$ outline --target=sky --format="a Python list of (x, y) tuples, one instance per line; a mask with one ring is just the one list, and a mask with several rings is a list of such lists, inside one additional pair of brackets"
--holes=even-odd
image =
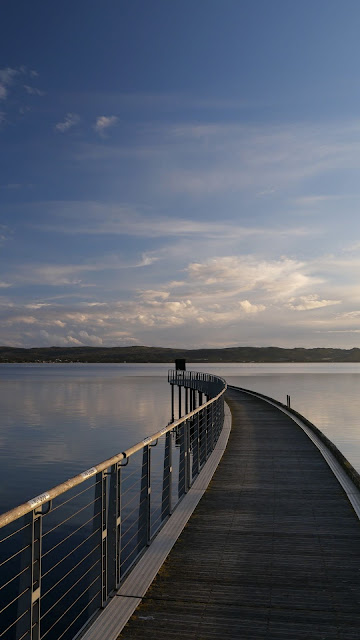
[(360, 38), (360, 3), (356, 0), (64, 0), (60, 2), (2, 0), (0, 31), (0, 344), (14, 346), (116, 346), (139, 345), (188, 348), (246, 346), (313, 347), (358, 347), (360, 339)]

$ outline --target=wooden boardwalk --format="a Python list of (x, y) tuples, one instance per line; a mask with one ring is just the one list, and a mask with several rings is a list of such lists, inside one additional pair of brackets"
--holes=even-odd
[(231, 389), (227, 395), (233, 417), (233, 426), (227, 449), (208, 489), (140, 605), (119, 636), (123, 639), (163, 639), (304, 640), (360, 640), (360, 523), (343, 490), (318, 450), (302, 430), (290, 418), (262, 400)]

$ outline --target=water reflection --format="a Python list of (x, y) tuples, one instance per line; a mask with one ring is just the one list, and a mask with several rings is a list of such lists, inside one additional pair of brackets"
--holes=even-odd
[[(2, 411), (0, 429), (0, 512), (5, 510), (38, 494), (71, 476), (121, 451), (168, 423), (170, 415), (170, 394), (167, 382), (167, 364), (130, 365), (126, 364), (102, 365), (71, 364), (67, 365), (43, 364), (39, 365), (0, 365), (0, 405)], [(261, 392), (286, 402), (286, 395), (290, 393), (292, 406), (313, 422), (333, 441), (356, 468), (360, 471), (360, 364), (330, 363), (298, 364), (294, 363), (276, 364), (235, 363), (227, 364), (197, 363), (187, 367), (197, 370), (208, 371), (223, 376), (231, 383)]]
[[(132, 445), (167, 424), (170, 414), (170, 398), (165, 369), (162, 376), (125, 376), (124, 368), (88, 366), (84, 376), (84, 367), (59, 366), (51, 365), (12, 367), (8, 365), (0, 367), (0, 404), (2, 411), (0, 430), (0, 456), (2, 481), (0, 487), (0, 511), (6, 510), (27, 499)], [(148, 372), (142, 368), (139, 372), (143, 374)]]

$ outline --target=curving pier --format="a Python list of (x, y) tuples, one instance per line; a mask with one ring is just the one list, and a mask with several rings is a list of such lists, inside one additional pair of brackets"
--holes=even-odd
[(319, 449), (321, 441), (314, 443), (294, 419), (284, 411), (256, 396), (232, 388), (226, 393), (233, 420), (228, 446), (206, 493), (135, 613), (119, 635), (119, 639), (178, 639), (189, 638), (204, 640), (217, 638), (271, 640), (325, 639), (357, 640), (360, 636), (360, 553), (359, 492), (331, 453), (326, 449), (327, 461)]
[(0, 516), (0, 640), (119, 640), (123, 639), (264, 640), (360, 640), (360, 477), (331, 442), (300, 415), (276, 401), (248, 390), (228, 387), (225, 381), (215, 375), (176, 369), (169, 372), (171, 391), (171, 422), (142, 441)]

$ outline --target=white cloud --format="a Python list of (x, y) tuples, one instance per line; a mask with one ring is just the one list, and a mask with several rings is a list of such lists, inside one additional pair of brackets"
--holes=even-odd
[(240, 306), (242, 309), (246, 314), (251, 314), (260, 312), (265, 310), (267, 306), (260, 304), (256, 305), (251, 303), (247, 300), (244, 300), (239, 302)]
[[(218, 240), (243, 240), (254, 237), (281, 239), (302, 237), (316, 234), (316, 229), (303, 227), (292, 227), (287, 224), (270, 226), (263, 225), (255, 226), (246, 226), (224, 218), (220, 221), (206, 220), (196, 220), (179, 216), (151, 215), (141, 213), (131, 207), (94, 201), (53, 201), (32, 203), (31, 208), (46, 213), (46, 221), (32, 226), (47, 231), (54, 231), (69, 234), (109, 234), (130, 235), (149, 238), (172, 237), (196, 238), (197, 245), (202, 238)], [(148, 252), (144, 254), (146, 259), (153, 259), (153, 254)], [(52, 223), (48, 222), (49, 212), (51, 212)]]
[(95, 131), (100, 134), (102, 134), (111, 127), (112, 127), (116, 124), (118, 120), (117, 116), (112, 115), (114, 116), (101, 116), (97, 117), (96, 122), (94, 126)]
[(141, 292), (138, 294), (140, 298), (147, 301), (152, 300), (156, 300), (158, 299), (163, 300), (167, 299), (170, 295), (168, 291), (157, 290), (153, 290), (149, 289)]
[(335, 318), (340, 319), (347, 319), (351, 320), (355, 319), (356, 320), (360, 319), (360, 311), (358, 310), (352, 310), (354, 311), (345, 312), (341, 314), (340, 314)]
[(0, 81), (4, 83), (5, 84), (10, 84), (15, 76), (19, 73), (18, 70), (7, 67), (8, 68), (0, 69)]
[(298, 205), (302, 207), (313, 207), (317, 205), (345, 199), (352, 196), (346, 195), (312, 195), (310, 196), (303, 196), (293, 199), (294, 204)]
[(39, 335), (41, 336), (42, 340), (46, 345), (51, 346), (82, 346), (83, 344), (81, 341), (70, 335), (63, 336), (56, 334), (52, 334), (44, 330), (40, 330)]
[(19, 69), (7, 67), (7, 68), (0, 69), (0, 99), (6, 99), (8, 91), (7, 88), (13, 83), (16, 76), (20, 73)]
[(156, 255), (151, 255), (148, 253), (143, 253), (141, 257), (141, 261), (134, 266), (139, 267), (149, 266), (151, 265), (159, 259)]
[(212, 259), (202, 263), (191, 263), (187, 269), (191, 280), (201, 282), (206, 285), (221, 285), (226, 289), (234, 289), (238, 292), (258, 289), (263, 290), (279, 299), (288, 297), (298, 290), (304, 288), (321, 280), (307, 274), (306, 264), (287, 258), (271, 261), (259, 260), (252, 256), (228, 256)]
[[(198, 196), (217, 193), (235, 193), (251, 191), (256, 195), (264, 193), (284, 192), (286, 187), (293, 187), (308, 179), (335, 170), (358, 170), (360, 166), (360, 137), (359, 124), (356, 120), (348, 123), (326, 122), (320, 125), (298, 124), (273, 126), (267, 125), (215, 124), (211, 123), (202, 125), (184, 124), (161, 127), (157, 135), (163, 140), (168, 158), (168, 171), (162, 170), (158, 177), (163, 187), (175, 193), (185, 193)], [(321, 201), (313, 199), (302, 203), (306, 208)]]
[(296, 311), (300, 311), (316, 309), (333, 305), (341, 304), (341, 300), (332, 300), (320, 299), (318, 295), (314, 294), (309, 295), (301, 296), (297, 298), (291, 298), (288, 303), (288, 308)]
[(63, 122), (60, 122), (55, 125), (55, 130), (60, 132), (63, 133), (67, 131), (74, 126), (79, 123), (80, 119), (79, 115), (72, 113), (68, 113), (65, 118)]
[(46, 264), (42, 265), (24, 265), (23, 267), (19, 267), (16, 279), (18, 283), (39, 284), (46, 284), (54, 286), (77, 285), (81, 283), (81, 280), (78, 274), (89, 270), (96, 270), (95, 267), (78, 265), (59, 265)]
[[(44, 95), (44, 92), (39, 89), (23, 83), (24, 77), (34, 77), (35, 71), (29, 71), (24, 65), (16, 68), (7, 67), (0, 69), (0, 102), (5, 102), (15, 90), (15, 118), (20, 114), (24, 115), (30, 108), (26, 105), (19, 105), (18, 103), (21, 92), (30, 95)], [(7, 121), (6, 115), (4, 112), (0, 112), (0, 125)], [(9, 103), (13, 110), (14, 108), (14, 104)], [(11, 120), (11, 114), (7, 117)]]
[(106, 307), (107, 305), (107, 303), (101, 302), (82, 302), (79, 304), (89, 307)]
[(344, 248), (344, 251), (347, 252), (352, 252), (359, 251), (360, 249), (360, 242), (356, 242)]
[(79, 335), (84, 345), (99, 346), (103, 345), (103, 341), (101, 337), (94, 335), (89, 335), (87, 331), (83, 330), (79, 332)]
[(9, 184), (0, 185), (0, 188), (4, 189), (15, 190), (20, 189), (23, 185), (20, 183), (7, 183)]
[(41, 96), (45, 95), (45, 92), (35, 87), (30, 86), (25, 84), (24, 87), (24, 88), (29, 95), (34, 95)]
[(3, 323), (11, 325), (19, 323), (22, 324), (27, 324), (31, 325), (33, 324), (37, 324), (38, 321), (35, 317), (27, 315), (13, 315), (7, 320)]
[[(87, 287), (94, 285), (83, 280), (87, 274), (96, 274), (105, 271), (112, 271), (116, 272), (122, 270), (135, 269), (152, 265), (158, 258), (154, 256), (143, 254), (140, 261), (126, 261), (116, 255), (108, 255), (89, 262), (74, 264), (63, 264), (45, 263), (41, 264), (33, 263), (27, 263), (20, 265), (11, 273), (13, 280), (13, 285), (32, 284), (38, 284), (54, 286), (66, 286)], [(11, 286), (11, 284), (3, 283), (0, 287)]]
[[(24, 65), (20, 67), (16, 68), (7, 67), (0, 70), (0, 100), (4, 100), (8, 97), (9, 89), (12, 85), (17, 85), (19, 81), (21, 76), (26, 76), (35, 77), (36, 71), (30, 71), (30, 73)], [(28, 85), (24, 83), (23, 87), (28, 94), (39, 95), (43, 95), (43, 92), (38, 89)]]
[(333, 330), (329, 330), (323, 331), (320, 333), (339, 334), (347, 334), (360, 333), (360, 329), (337, 329)]

